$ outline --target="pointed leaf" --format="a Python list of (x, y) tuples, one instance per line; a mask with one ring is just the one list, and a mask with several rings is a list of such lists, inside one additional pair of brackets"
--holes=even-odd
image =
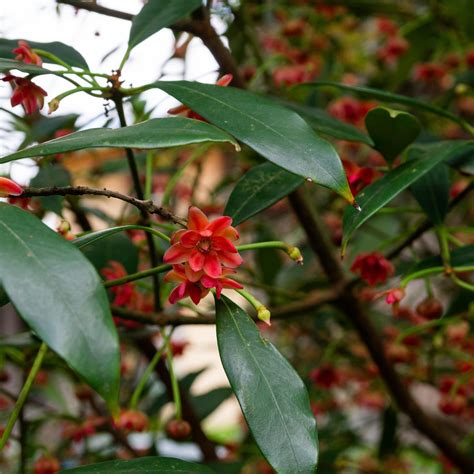
[(278, 473), (314, 473), (317, 465), (318, 449), (316, 422), (310, 408), (308, 395), (304, 384), (291, 366), (272, 344), (262, 338), (255, 324), (245, 312), (228, 298), (222, 296), (220, 300), (216, 300), (216, 318), (218, 347), (223, 366), (254, 438), (266, 459)]
[(338, 193), (350, 202), (354, 202), (341, 162), (335, 150), (331, 144), (317, 136), (308, 124), (295, 112), (287, 109), (265, 97), (234, 88), (185, 81), (167, 82), (155, 82), (152, 86), (163, 90), (185, 104), (197, 113), (242, 141), (271, 162), (295, 174), (305, 177)]
[[(3, 58), (14, 59), (17, 55), (11, 51), (18, 47), (18, 41), (22, 40), (27, 42), (31, 48), (41, 50), (52, 54), (71, 66), (75, 66), (84, 69), (89, 69), (87, 63), (81, 54), (72, 47), (60, 42), (52, 42), (46, 43), (38, 42), (22, 39), (10, 39), (0, 38), (0, 57)], [(52, 60), (45, 58), (40, 52), (40, 55), (45, 63), (55, 64)]]
[(187, 473), (210, 474), (214, 472), (206, 466), (177, 459), (162, 457), (143, 457), (127, 461), (121, 460), (108, 461), (64, 470), (60, 473), (69, 474), (147, 474), (183, 474)]
[(106, 293), (101, 280), (92, 266), (78, 249), (50, 229), (34, 216), (16, 207), (0, 203), (0, 283), (21, 316), (43, 341), (56, 352), (112, 406), (117, 403), (119, 380), (119, 346), (116, 330), (111, 316)]
[(229, 142), (235, 144), (235, 140), (226, 133), (211, 125), (200, 121), (178, 117), (174, 118), (153, 119), (131, 126), (118, 129), (90, 129), (73, 133), (66, 136), (24, 149), (0, 159), (0, 164), (27, 157), (42, 156), (90, 148), (121, 148), (126, 147), (148, 149), (169, 147), (210, 141), (219, 142)]
[(47, 74), (55, 74), (55, 72), (42, 67), (31, 64), (27, 64), (20, 61), (15, 60), (11, 59), (5, 59), (1, 58), (0, 61), (0, 72), (5, 73), (14, 70), (18, 70), (27, 73), (36, 75)]
[(252, 168), (244, 175), (240, 179), (236, 184), (229, 198), (223, 215), (232, 216), (234, 225), (239, 224), (249, 218), (272, 205), (293, 191), (302, 184), (304, 183), (304, 179), (297, 175), (290, 173), (278, 166), (267, 162)]
[(474, 149), (474, 142), (470, 141), (454, 141), (452, 142), (443, 142), (425, 147), (427, 157), (409, 161), (396, 168), (388, 173), (382, 178), (373, 183), (357, 195), (357, 202), (361, 208), (360, 212), (353, 208), (348, 206), (345, 211), (343, 221), (343, 231), (342, 254), (344, 252), (352, 233), (379, 210), (405, 189), (414, 183), (441, 162), (451, 159), (455, 156), (460, 156), (464, 154), (471, 153)]
[(202, 5), (202, 0), (149, 0), (137, 15), (133, 18), (129, 41), (129, 50), (138, 44), (157, 32), (163, 28), (171, 26), (175, 22), (188, 15)]
[(384, 157), (387, 162), (392, 163), (395, 158), (409, 145), (415, 140), (421, 131), (421, 127), (417, 118), (406, 112), (398, 111), (384, 107), (378, 107), (369, 111), (365, 118), (365, 124), (370, 136), (373, 140), (374, 146)]

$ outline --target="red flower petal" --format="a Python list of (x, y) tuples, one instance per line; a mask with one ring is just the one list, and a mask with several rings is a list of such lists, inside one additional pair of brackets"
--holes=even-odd
[(14, 196), (18, 196), (22, 194), (23, 192), (23, 188), (13, 181), (9, 179), (4, 177), (0, 177), (0, 196), (3, 197), (10, 195)]
[(223, 237), (218, 236), (214, 236), (213, 238), (212, 236), (212, 246), (213, 250), (220, 251), (224, 251), (233, 253), (237, 253), (237, 250), (235, 246), (227, 239)]
[(203, 268), (205, 273), (211, 277), (216, 278), (222, 275), (222, 267), (219, 259), (216, 254), (212, 252), (208, 254), (205, 258), (204, 264)]
[(177, 243), (169, 248), (165, 253), (162, 260), (166, 263), (176, 264), (185, 262), (188, 258), (190, 254), (191, 250), (184, 248), (181, 244)]
[(243, 259), (242, 258), (238, 253), (222, 252), (219, 254), (219, 258), (221, 262), (221, 263), (229, 267), (234, 268), (239, 266), (243, 263)]
[(185, 231), (180, 237), (180, 241), (183, 246), (186, 247), (190, 248), (191, 247), (195, 247), (199, 241), (201, 237), (199, 233), (197, 231), (193, 230), (188, 230), (190, 231)]
[(189, 208), (188, 217), (188, 230), (195, 230), (200, 231), (205, 230), (209, 222), (205, 214), (201, 210), (194, 206)]
[(222, 216), (214, 220), (207, 226), (207, 230), (217, 234), (220, 232), (224, 231), (226, 228), (230, 226), (232, 222), (232, 218), (231, 218), (227, 216)]
[(188, 260), (189, 265), (191, 269), (192, 270), (196, 272), (202, 270), (205, 263), (205, 259), (206, 259), (205, 255), (200, 252), (199, 250), (195, 249), (193, 250), (192, 250)]

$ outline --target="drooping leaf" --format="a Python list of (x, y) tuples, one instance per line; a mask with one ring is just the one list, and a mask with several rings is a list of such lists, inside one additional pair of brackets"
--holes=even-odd
[(317, 81), (315, 82), (300, 84), (294, 87), (332, 87), (336, 88), (357, 94), (358, 96), (377, 99), (383, 102), (388, 103), (402, 104), (432, 113), (446, 118), (458, 123), (463, 123), (462, 119), (447, 110), (434, 106), (430, 104), (413, 98), (374, 88), (357, 86), (351, 86), (340, 83), (328, 81)]
[(374, 143), (374, 147), (381, 153), (387, 162), (392, 163), (395, 158), (416, 139), (420, 132), (421, 128), (418, 119), (409, 113), (386, 108), (387, 107), (376, 107), (368, 112), (365, 118), (366, 127)]
[(304, 183), (304, 179), (299, 176), (289, 172), (278, 166), (267, 162), (252, 168), (237, 182), (227, 202), (224, 214), (233, 217), (233, 225), (237, 225), (261, 211), (267, 208), (295, 190), (297, 187)]
[(267, 98), (235, 88), (183, 81), (161, 81), (148, 86), (161, 89), (185, 104), (207, 120), (231, 134), (252, 148), (266, 159), (286, 170), (311, 180), (336, 192), (350, 202), (354, 201), (339, 157), (331, 144), (317, 136), (308, 124), (296, 113)]
[(202, 5), (202, 0), (149, 0), (137, 15), (133, 18), (129, 39), (129, 50), (138, 44), (157, 32), (163, 28), (171, 26), (175, 22), (188, 15)]
[[(30, 185), (38, 188), (50, 186), (67, 186), (71, 184), (71, 177), (68, 171), (60, 164), (49, 164), (41, 166), (38, 174), (31, 180)], [(63, 196), (49, 196), (38, 198), (41, 203), (42, 208), (62, 216), (62, 210), (64, 198)]]
[(27, 64), (20, 61), (15, 60), (11, 59), (3, 59), (3, 57), (0, 61), (0, 72), (4, 73), (10, 71), (18, 70), (27, 73), (36, 75), (49, 74), (55, 74), (55, 72), (42, 67), (31, 64)]
[(395, 197), (426, 174), (438, 164), (457, 156), (470, 153), (474, 150), (474, 142), (470, 141), (440, 142), (426, 147), (426, 157), (407, 162), (389, 172), (382, 178), (373, 183), (357, 195), (357, 202), (361, 208), (361, 212), (348, 205), (345, 211), (343, 221), (343, 235), (342, 250), (343, 254), (353, 232)]
[(191, 402), (195, 410), (196, 415), (201, 421), (211, 414), (226, 400), (233, 394), (232, 389), (228, 387), (219, 387), (209, 391), (208, 393), (203, 394), (194, 396), (191, 398)]
[[(22, 40), (27, 42), (31, 48), (41, 50), (54, 55), (64, 62), (71, 66), (75, 66), (84, 69), (89, 69), (87, 63), (81, 54), (72, 47), (60, 42), (52, 42), (44, 43), (22, 39)], [(13, 59), (17, 56), (11, 51), (18, 47), (18, 42), (20, 39), (10, 39), (0, 38), (0, 57), (3, 58)], [(45, 63), (49, 63), (54, 64), (54, 62), (40, 53), (40, 55)]]
[(180, 117), (154, 119), (135, 125), (118, 129), (90, 129), (81, 131), (15, 152), (0, 159), (0, 164), (27, 157), (48, 155), (73, 151), (89, 148), (121, 148), (126, 147), (148, 149), (177, 146), (210, 141), (235, 143), (234, 139), (226, 133), (211, 125), (204, 122)]
[(373, 144), (371, 138), (354, 126), (343, 122), (332, 117), (325, 111), (319, 108), (307, 106), (293, 102), (287, 101), (281, 101), (282, 104), (298, 113), (309, 125), (319, 133), (343, 140), (359, 142), (372, 146)]
[(111, 316), (106, 293), (98, 274), (80, 251), (29, 213), (11, 205), (0, 204), (0, 282), (18, 312), (39, 337), (43, 340), (98, 392), (112, 406), (117, 403), (119, 383), (119, 346), (116, 330)]
[(207, 474), (212, 474), (214, 471), (203, 465), (172, 458), (160, 457), (153, 457), (149, 456), (130, 460), (120, 460), (108, 461), (64, 470), (60, 473), (71, 474), (154, 474), (158, 473), (163, 474), (182, 474), (186, 473)]
[(228, 298), (222, 296), (220, 300), (216, 300), (216, 319), (218, 346), (222, 363), (233, 390), (236, 395), (253, 436), (266, 459), (278, 473), (314, 473), (317, 465), (318, 449), (316, 422), (310, 408), (308, 395), (304, 384), (291, 366), (270, 342), (262, 338), (255, 324), (245, 312)]
[(440, 163), (413, 184), (410, 188), (413, 195), (434, 225), (441, 225), (448, 211), (450, 182), (447, 164)]

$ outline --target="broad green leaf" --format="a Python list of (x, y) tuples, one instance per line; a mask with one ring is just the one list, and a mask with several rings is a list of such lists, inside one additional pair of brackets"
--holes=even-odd
[[(89, 69), (87, 63), (81, 54), (73, 48), (61, 42), (55, 42), (43, 43), (22, 39), (29, 44), (31, 48), (41, 50), (50, 53), (71, 66), (75, 66), (84, 69)], [(17, 48), (19, 39), (10, 39), (0, 38), (0, 57), (3, 58), (14, 59), (16, 55), (11, 51), (16, 48)], [(45, 63), (55, 64), (55, 62), (40, 53), (40, 55)]]
[(327, 81), (316, 81), (316, 82), (300, 84), (294, 87), (332, 87), (351, 92), (363, 97), (374, 98), (386, 103), (402, 104), (432, 113), (444, 117), (462, 125), (465, 125), (464, 121), (454, 114), (446, 110), (418, 100), (413, 98), (373, 88), (357, 86), (351, 86), (335, 82)]
[(18, 70), (27, 73), (36, 75), (49, 74), (55, 74), (55, 72), (42, 67), (31, 64), (27, 64), (20, 61), (15, 60), (11, 59), (5, 59), (1, 58), (0, 61), (0, 72), (5, 73), (14, 70)]
[[(474, 245), (467, 245), (450, 251), (450, 262), (453, 267), (470, 266), (474, 265)], [(430, 268), (443, 266), (443, 262), (440, 256), (435, 256), (426, 258), (418, 262), (411, 264), (405, 272), (406, 275)]]
[(131, 126), (118, 129), (108, 129), (100, 128), (81, 131), (37, 145), (19, 151), (1, 158), (0, 163), (4, 163), (26, 157), (41, 156), (67, 152), (90, 148), (121, 148), (126, 147), (148, 149), (170, 147), (210, 141), (215, 142), (228, 142), (236, 144), (233, 138), (221, 130), (205, 122), (180, 117), (154, 119)]
[(68, 115), (41, 116), (31, 124), (31, 127), (28, 131), (20, 148), (23, 148), (33, 142), (43, 142), (51, 138), (56, 131), (63, 129), (67, 129), (72, 130), (78, 117), (80, 117), (76, 114), (67, 114)]
[(291, 473), (315, 473), (318, 457), (318, 447), (316, 422), (310, 408), (308, 395), (304, 384), (292, 367), (270, 342), (262, 338), (255, 324), (245, 312), (228, 298), (222, 296), (220, 300), (216, 300), (216, 320), (218, 345), (222, 364), (254, 438), (263, 454), (274, 469), (280, 474)]
[(226, 400), (233, 394), (231, 387), (218, 387), (204, 394), (194, 396), (191, 398), (191, 402), (195, 410), (196, 415), (201, 421), (211, 414)]
[(214, 471), (203, 465), (172, 458), (160, 457), (143, 457), (125, 461), (121, 460), (108, 461), (60, 471), (61, 473), (74, 474), (153, 474), (184, 474), (188, 473), (207, 474), (212, 474)]
[(225, 209), (224, 214), (232, 217), (234, 225), (239, 224), (249, 218), (272, 205), (293, 191), (302, 184), (304, 183), (304, 179), (299, 176), (289, 172), (271, 163), (267, 162), (252, 168), (237, 182), (229, 198)]
[(231, 134), (252, 148), (268, 160), (292, 173), (302, 176), (334, 191), (352, 203), (353, 199), (341, 162), (335, 150), (331, 144), (317, 136), (308, 124), (296, 113), (267, 98), (235, 88), (183, 81), (169, 82), (161, 81), (150, 85), (149, 89), (155, 87), (163, 90), (185, 104), (203, 117)]
[(18, 312), (38, 336), (61, 357), (80, 375), (112, 406), (116, 406), (119, 386), (119, 346), (117, 334), (111, 316), (106, 293), (98, 274), (79, 250), (50, 229), (34, 216), (14, 206), (0, 204), (0, 283)]
[(357, 195), (357, 201), (362, 211), (358, 211), (352, 207), (347, 206), (343, 217), (343, 232), (342, 253), (344, 254), (347, 243), (354, 231), (401, 192), (414, 183), (437, 165), (454, 157), (469, 153), (474, 150), (474, 141), (454, 141), (452, 142), (442, 142), (426, 147), (427, 157), (409, 161), (389, 172), (382, 178), (373, 183)]
[(410, 188), (413, 195), (434, 225), (441, 225), (448, 211), (450, 182), (447, 164), (440, 163), (413, 184)]
[(133, 18), (129, 39), (129, 50), (163, 28), (171, 26), (175, 22), (188, 15), (202, 5), (202, 0), (149, 0), (137, 15)]
[[(67, 186), (71, 184), (71, 177), (68, 171), (61, 165), (49, 163), (41, 166), (38, 174), (31, 180), (30, 185), (38, 188), (52, 186)], [(64, 198), (63, 196), (48, 196), (46, 197), (41, 197), (37, 198), (41, 203), (42, 208), (62, 216), (62, 210)]]
[(319, 133), (343, 140), (359, 142), (372, 146), (373, 144), (371, 138), (354, 126), (340, 121), (334, 118), (322, 109), (308, 106), (288, 101), (281, 101), (282, 104), (298, 113), (311, 127)]
[(420, 132), (421, 128), (418, 119), (409, 113), (381, 107), (377, 107), (368, 112), (365, 118), (366, 127), (374, 143), (374, 147), (382, 154), (387, 162), (392, 163), (395, 158), (416, 139)]

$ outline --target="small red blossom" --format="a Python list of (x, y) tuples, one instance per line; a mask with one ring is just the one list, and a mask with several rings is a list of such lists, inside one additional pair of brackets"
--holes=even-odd
[(10, 102), (13, 107), (22, 104), (27, 115), (31, 115), (37, 110), (42, 108), (44, 104), (44, 97), (47, 96), (47, 92), (40, 87), (33, 83), (30, 79), (17, 77), (9, 74), (1, 80), (7, 82), (12, 82), (15, 86)]
[(361, 101), (355, 98), (344, 96), (333, 101), (328, 108), (329, 113), (336, 118), (344, 122), (350, 123), (358, 126), (362, 126), (364, 117), (370, 110), (376, 106), (375, 102), (367, 101)]
[(438, 407), (440, 411), (447, 415), (459, 415), (467, 406), (467, 401), (466, 397), (458, 393), (452, 396), (448, 395), (442, 396), (438, 403)]
[(61, 467), (58, 459), (49, 455), (43, 455), (37, 459), (33, 466), (34, 474), (55, 474), (60, 471)]
[[(181, 105), (168, 110), (168, 114), (173, 115), (182, 115), (186, 117), (198, 120), (205, 121), (207, 120), (197, 113), (193, 111), (187, 106), (184, 104)], [(232, 82), (233, 78), (232, 74), (227, 74), (218, 79), (215, 85), (226, 87)]]
[(312, 370), (309, 377), (313, 382), (316, 385), (327, 389), (341, 384), (342, 380), (339, 372), (333, 367), (327, 364), (325, 364), (318, 368)]
[(409, 47), (409, 43), (404, 39), (400, 37), (392, 37), (377, 51), (377, 55), (379, 59), (389, 65), (395, 64), (398, 59), (407, 51)]
[(360, 275), (360, 277), (370, 285), (373, 286), (379, 283), (384, 283), (388, 277), (394, 274), (395, 270), (392, 264), (379, 252), (372, 252), (358, 255), (354, 261), (350, 269), (354, 273)]
[(398, 30), (398, 26), (391, 20), (387, 18), (383, 17), (379, 17), (381, 18), (377, 18), (376, 23), (377, 31), (381, 34), (389, 36), (393, 36), (397, 34)]
[(0, 197), (14, 196), (18, 196), (22, 194), (24, 189), (15, 182), (10, 179), (4, 177), (0, 177)]
[[(119, 306), (125, 306), (129, 305), (132, 301), (135, 291), (133, 283), (126, 283), (124, 284), (115, 286), (110, 289), (114, 296), (113, 304)], [(121, 278), (127, 275), (126, 271), (122, 264), (116, 261), (109, 261), (109, 266), (101, 270), (101, 274), (105, 277), (106, 280), (112, 280)]]
[(287, 86), (291, 86), (293, 85), (311, 81), (318, 75), (318, 67), (316, 63), (312, 62), (308, 62), (304, 64), (288, 65), (277, 68), (273, 73), (273, 79), (277, 87)]
[(373, 168), (367, 167), (360, 167), (354, 162), (342, 159), (344, 169), (346, 173), (349, 185), (353, 194), (356, 195), (367, 186), (380, 176), (379, 172)]
[[(232, 242), (240, 238), (237, 230), (231, 226), (232, 218), (225, 216), (220, 217), (210, 222), (204, 213), (196, 207), (190, 207), (188, 215), (188, 230), (180, 230), (174, 233), (171, 238), (172, 245), (166, 252), (163, 258), (165, 263), (177, 264), (186, 263), (191, 272), (187, 271), (188, 279), (194, 282), (201, 278), (194, 273), (201, 272), (212, 279), (219, 278), (223, 275), (223, 267), (235, 268), (241, 265), (243, 261)], [(207, 278), (202, 284), (207, 288), (213, 287)]]
[(27, 64), (33, 64), (38, 66), (42, 66), (42, 60), (39, 55), (35, 53), (27, 42), (23, 40), (18, 40), (18, 47), (11, 51), (18, 56), (15, 57), (16, 60), (21, 61)]
[(474, 49), (470, 49), (472, 50), (468, 51), (465, 57), (466, 62), (468, 67), (470, 68), (474, 68)]

